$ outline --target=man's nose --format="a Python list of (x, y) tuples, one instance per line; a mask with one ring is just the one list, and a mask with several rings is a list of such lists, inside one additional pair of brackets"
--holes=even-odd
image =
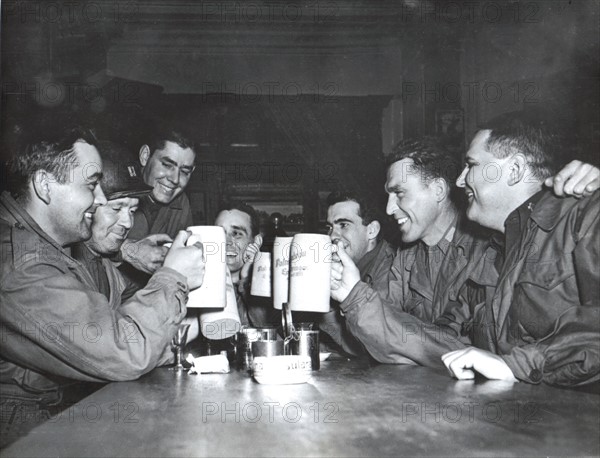
[(167, 172), (167, 177), (169, 181), (176, 185), (179, 184), (180, 178), (180, 172), (178, 168), (174, 167), (173, 169), (169, 170), (168, 174)]
[(120, 217), (119, 222), (121, 226), (128, 230), (132, 228), (134, 219), (134, 215), (126, 209), (122, 209), (122, 214)]
[(334, 227), (329, 235), (330, 235), (331, 240), (334, 242), (340, 239), (340, 232), (339, 228), (336, 228)]
[(99, 185), (94, 188), (94, 202), (95, 206), (102, 206), (107, 204), (107, 199), (100, 185)]
[(456, 183), (457, 187), (463, 188), (465, 187), (467, 172), (468, 174), (468, 168), (466, 165), (465, 167), (458, 178), (457, 177)]
[(391, 194), (388, 197), (388, 199), (386, 207), (386, 213), (391, 216), (393, 215), (395, 211), (399, 209), (399, 208), (396, 202), (396, 198), (395, 195)]

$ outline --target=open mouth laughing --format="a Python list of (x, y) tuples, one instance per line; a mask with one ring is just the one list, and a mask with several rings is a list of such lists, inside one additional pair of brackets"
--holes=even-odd
[(399, 217), (401, 218), (397, 218), (397, 222), (400, 227), (402, 227), (405, 223), (409, 221), (409, 218), (407, 217)]
[(176, 188), (177, 187), (171, 187), (163, 183), (159, 182), (157, 183), (158, 187), (161, 192), (165, 194), (171, 194), (175, 192)]
[(473, 200), (474, 196), (474, 192), (467, 186), (466, 185), (465, 190), (467, 197), (468, 201), (470, 202)]

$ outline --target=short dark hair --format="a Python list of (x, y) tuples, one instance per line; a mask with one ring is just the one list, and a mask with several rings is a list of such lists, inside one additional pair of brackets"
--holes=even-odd
[(250, 218), (252, 237), (256, 236), (260, 231), (260, 222), (258, 214), (255, 209), (246, 203), (241, 201), (235, 200), (228, 200), (221, 203), (217, 212), (217, 215), (224, 211), (238, 210), (239, 211), (248, 214)]
[(537, 113), (525, 112), (510, 112), (499, 116), (480, 126), (480, 130), (489, 130), (490, 134), (486, 142), (486, 150), (498, 158), (504, 158), (519, 152), (525, 156), (532, 171), (533, 176), (541, 181), (555, 173), (556, 166), (563, 151), (564, 138), (559, 127), (553, 122)]
[(26, 139), (20, 142), (20, 146), (8, 164), (8, 188), (15, 199), (24, 198), (27, 194), (29, 184), (36, 171), (44, 170), (52, 174), (59, 183), (64, 184), (69, 179), (70, 171), (76, 165), (74, 147), (77, 142), (82, 141), (94, 146), (98, 143), (92, 131), (80, 126), (66, 128), (62, 131), (32, 134)]
[(358, 192), (351, 190), (337, 190), (329, 194), (326, 201), (328, 207), (330, 207), (341, 202), (351, 201), (357, 203), (359, 207), (358, 212), (358, 216), (362, 218), (362, 223), (366, 226), (375, 220), (380, 221), (382, 220), (382, 215), (379, 209), (371, 200), (366, 197), (359, 195)]
[(451, 189), (455, 187), (456, 181), (462, 170), (459, 162), (453, 154), (441, 145), (437, 139), (433, 137), (424, 137), (416, 139), (409, 139), (401, 141), (394, 147), (386, 162), (388, 168), (394, 163), (406, 159), (412, 159), (415, 167), (420, 174), (423, 181), (429, 182), (434, 179), (441, 178), (445, 180)]
[(196, 146), (193, 140), (182, 131), (170, 128), (157, 128), (150, 134), (149, 141), (146, 143), (150, 150), (150, 156), (157, 150), (163, 149), (167, 141), (174, 143), (184, 149), (190, 148), (196, 155)]

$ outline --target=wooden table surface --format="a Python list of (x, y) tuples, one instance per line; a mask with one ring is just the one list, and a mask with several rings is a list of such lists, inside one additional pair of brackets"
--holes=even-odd
[(498, 456), (599, 455), (600, 395), (519, 383), (514, 385), (491, 381), (472, 382), (452, 380), (446, 372), (413, 366), (382, 365), (371, 367), (364, 361), (349, 361), (335, 354), (329, 361), (324, 362), (310, 383), (298, 385), (260, 385), (243, 372), (233, 371), (228, 374), (190, 375), (159, 368), (135, 382), (111, 383), (3, 450), (2, 456), (385, 456)]

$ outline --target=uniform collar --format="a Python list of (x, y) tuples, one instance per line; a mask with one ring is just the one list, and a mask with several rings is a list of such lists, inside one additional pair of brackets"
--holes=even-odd
[(41, 228), (38, 224), (20, 204), (12, 197), (8, 191), (4, 191), (0, 197), (0, 201), (6, 208), (16, 221), (13, 225), (20, 229), (27, 229), (35, 233), (56, 248), (66, 254), (68, 254), (66, 249), (62, 246)]
[(163, 204), (159, 202), (155, 202), (151, 197), (151, 195), (143, 196), (142, 200), (146, 206), (150, 208), (152, 207), (159, 208), (164, 207), (168, 207), (174, 209), (183, 210), (183, 198), (184, 192), (182, 192), (171, 202), (168, 204)]
[(540, 197), (534, 207), (530, 217), (539, 227), (546, 231), (552, 230), (560, 220), (563, 214), (571, 208), (576, 199), (573, 197), (558, 197), (550, 190), (545, 190), (535, 195)]
[(456, 216), (450, 225), (449, 225), (440, 241), (436, 244), (445, 256), (450, 246), (453, 241), (457, 226), (458, 216)]
[(375, 259), (378, 257), (380, 252), (386, 248), (384, 247), (388, 244), (382, 239), (380, 239), (372, 250), (367, 252), (357, 263), (357, 268), (358, 266), (359, 271), (363, 272), (368, 265)]

